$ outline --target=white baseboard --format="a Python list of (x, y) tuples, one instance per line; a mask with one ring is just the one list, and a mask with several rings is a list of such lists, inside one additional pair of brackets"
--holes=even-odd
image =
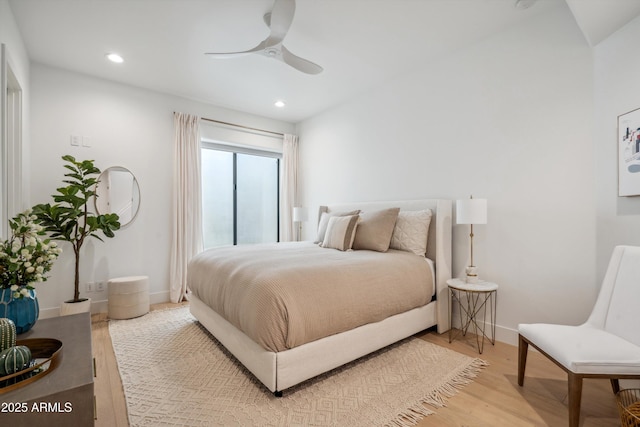
[[(108, 313), (108, 299), (96, 300), (92, 299), (91, 310), (91, 314)], [(169, 291), (162, 291), (164, 292), (151, 293), (149, 296), (150, 300), (150, 304), (157, 304), (170, 302), (170, 296)], [(39, 319), (43, 319), (55, 317), (59, 317), (60, 307), (54, 307), (52, 308), (40, 309)]]
[[(496, 325), (495, 330), (495, 339), (500, 342), (516, 346), (518, 345), (518, 330), (499, 325)], [(486, 328), (486, 332), (488, 336), (490, 336), (491, 324), (487, 321)], [(459, 328), (460, 327), (455, 321), (453, 327)]]
[(60, 308), (58, 307), (53, 307), (55, 308), (40, 309), (38, 318), (41, 319), (51, 318), (55, 317), (59, 317), (60, 313)]
[(518, 331), (515, 329), (504, 327), (505, 326), (496, 325), (496, 340), (504, 343), (516, 346), (518, 345)]

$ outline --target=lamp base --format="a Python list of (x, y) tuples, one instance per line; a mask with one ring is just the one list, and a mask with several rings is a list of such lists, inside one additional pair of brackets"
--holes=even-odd
[(477, 283), (480, 281), (478, 277), (477, 271), (477, 267), (475, 266), (470, 266), (466, 267), (466, 283), (472, 284)]

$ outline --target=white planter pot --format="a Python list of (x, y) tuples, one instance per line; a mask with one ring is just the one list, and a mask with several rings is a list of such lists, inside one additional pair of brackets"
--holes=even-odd
[(87, 298), (86, 300), (78, 302), (63, 302), (60, 307), (60, 315), (62, 316), (81, 313), (87, 312), (91, 312), (91, 299)]

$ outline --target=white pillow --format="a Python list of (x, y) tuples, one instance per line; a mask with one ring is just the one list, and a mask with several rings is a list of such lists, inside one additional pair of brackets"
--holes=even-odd
[(392, 236), (390, 246), (391, 249), (396, 249), (411, 252), (417, 255), (425, 256), (427, 250), (428, 232), (432, 215), (432, 211), (428, 209), (419, 211), (400, 211), (398, 215)]
[(343, 251), (350, 250), (352, 246), (359, 217), (358, 215), (353, 215), (349, 216), (334, 216), (329, 218), (325, 235), (321, 246), (325, 248), (331, 248)]

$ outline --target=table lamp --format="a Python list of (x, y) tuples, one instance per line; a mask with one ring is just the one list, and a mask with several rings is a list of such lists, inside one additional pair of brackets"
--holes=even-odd
[(472, 195), (469, 199), (456, 201), (456, 218), (457, 224), (470, 224), (470, 265), (466, 269), (466, 283), (476, 283), (479, 281), (478, 277), (477, 268), (474, 264), (473, 255), (473, 226), (476, 224), (487, 224), (487, 199), (474, 199)]
[(308, 216), (307, 209), (303, 207), (293, 207), (292, 218), (293, 222), (298, 224), (297, 231), (296, 241), (300, 241), (302, 237), (302, 222), (306, 222), (308, 220)]

